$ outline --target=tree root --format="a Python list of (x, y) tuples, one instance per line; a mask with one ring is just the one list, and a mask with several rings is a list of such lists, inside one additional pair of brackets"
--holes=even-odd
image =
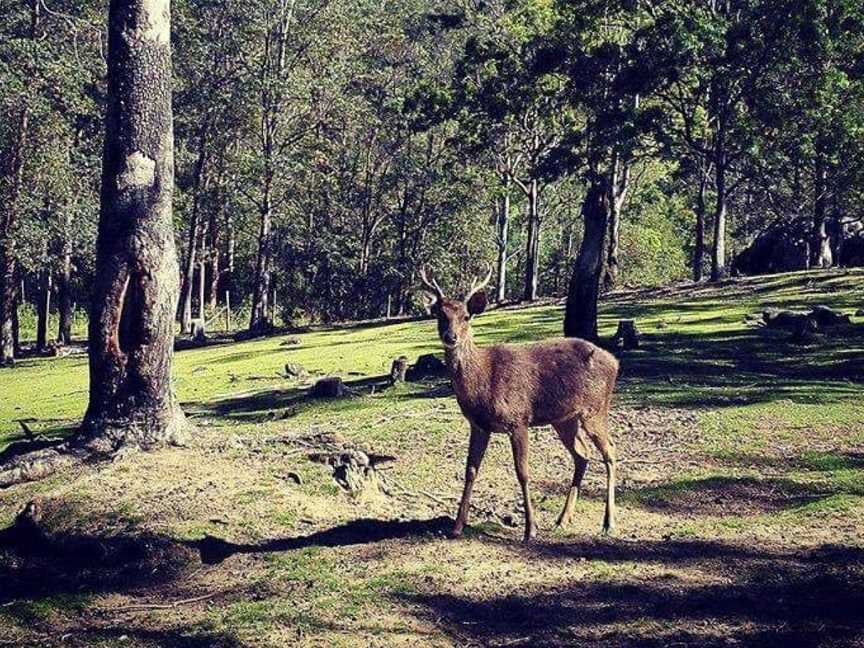
[(35, 439), (25, 444), (14, 444), (0, 454), (0, 488), (6, 488), (17, 484), (44, 479), (59, 470), (90, 461), (115, 459), (125, 453), (153, 448), (162, 445), (184, 445), (192, 428), (181, 412), (160, 435), (142, 433), (130, 425), (124, 426), (119, 424), (103, 425), (95, 431), (92, 426), (82, 429), (68, 440), (54, 443)]
[(53, 447), (43, 448), (15, 456), (8, 462), (0, 466), (0, 488), (5, 488), (20, 483), (39, 480), (51, 475), (60, 469), (81, 463), (88, 457), (90, 453), (67, 442)]

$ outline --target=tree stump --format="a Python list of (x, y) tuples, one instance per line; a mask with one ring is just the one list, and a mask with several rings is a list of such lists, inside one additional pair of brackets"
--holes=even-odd
[(624, 349), (634, 349), (639, 347), (639, 339), (640, 335), (636, 325), (635, 320), (627, 319), (619, 321), (617, 330), (613, 340), (614, 346), (620, 346)]
[(408, 358), (405, 356), (401, 356), (392, 361), (390, 376), (391, 385), (405, 381), (408, 368)]
[(192, 337), (194, 342), (198, 344), (203, 344), (207, 342), (205, 321), (202, 319), (197, 319), (192, 321)]
[(443, 377), (448, 375), (448, 370), (446, 364), (437, 356), (433, 354), (425, 354), (418, 357), (416, 362), (406, 373), (406, 379), (413, 381), (417, 381), (429, 378)]
[(309, 394), (313, 398), (341, 398), (346, 396), (348, 392), (341, 378), (337, 377), (326, 377), (317, 381), (312, 387)]

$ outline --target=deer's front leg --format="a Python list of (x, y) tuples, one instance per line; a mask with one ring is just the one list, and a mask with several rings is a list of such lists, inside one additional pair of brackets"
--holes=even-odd
[(468, 518), (470, 500), (474, 483), (489, 441), (490, 433), (472, 425), (469, 446), (463, 493), (456, 521), (452, 532), (453, 538), (461, 535)]
[(528, 428), (521, 428), (512, 431), (510, 436), (517, 476), (523, 496), (525, 513), (525, 525), (524, 540), (527, 542), (535, 538), (537, 531), (529, 489), (528, 446)]

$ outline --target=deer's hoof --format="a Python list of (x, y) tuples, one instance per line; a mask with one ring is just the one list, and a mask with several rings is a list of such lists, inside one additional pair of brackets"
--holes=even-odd
[(460, 525), (459, 527), (455, 527), (447, 534), (449, 539), (457, 539), (463, 536), (463, 529)]
[(523, 536), (523, 542), (528, 543), (532, 542), (536, 538), (537, 534), (537, 530), (536, 526), (526, 530)]
[(616, 527), (613, 525), (604, 525), (603, 530), (603, 535), (607, 537), (614, 537), (616, 534)]

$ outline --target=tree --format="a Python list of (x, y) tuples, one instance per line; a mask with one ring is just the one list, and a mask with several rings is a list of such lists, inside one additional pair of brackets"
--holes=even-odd
[(95, 282), (90, 317), (90, 399), (83, 426), (93, 448), (104, 453), (125, 445), (146, 447), (165, 442), (178, 442), (185, 436), (187, 425), (171, 385), (174, 327), (179, 285), (172, 217), (173, 170), (172, 93), (169, 0), (112, 0), (109, 13), (108, 92)]

